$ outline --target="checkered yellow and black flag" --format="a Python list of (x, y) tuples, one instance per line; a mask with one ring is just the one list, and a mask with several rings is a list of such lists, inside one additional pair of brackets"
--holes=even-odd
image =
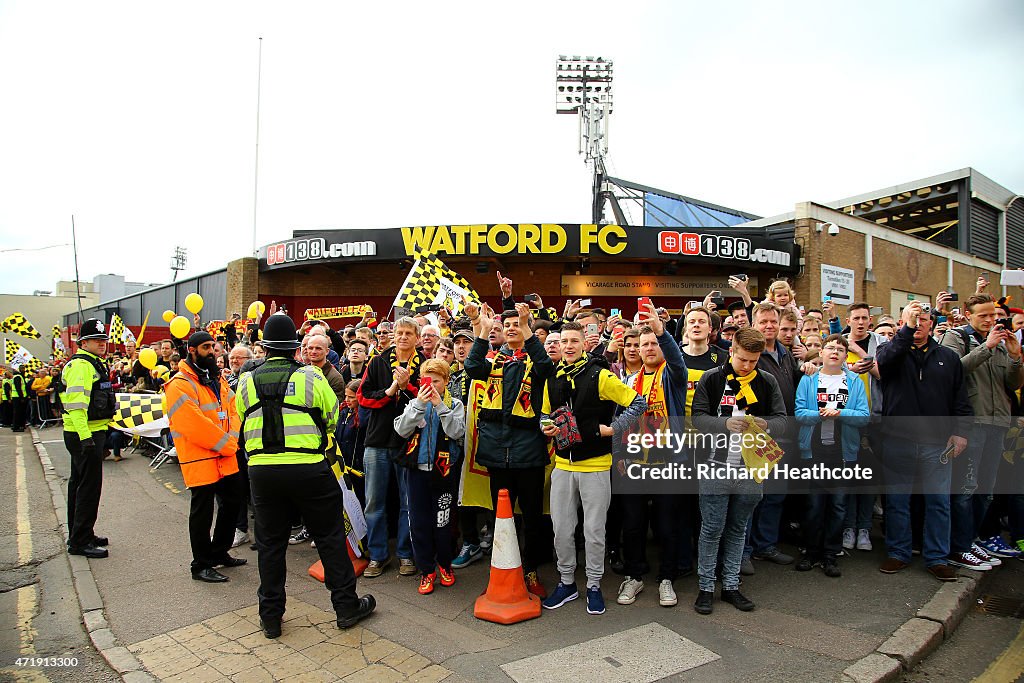
[(51, 332), (52, 344), (52, 351), (54, 359), (58, 361), (63, 360), (67, 355), (67, 351), (61, 335), (61, 329), (59, 325), (54, 325)]
[(109, 329), (109, 341), (116, 343), (123, 343), (125, 335), (126, 328), (123, 321), (117, 313), (112, 313)]
[(463, 297), (472, 301), (478, 301), (479, 297), (468, 281), (463, 277), (448, 267), (435, 255), (428, 253), (421, 253), (414, 264), (393, 303), (393, 308), (416, 312), (419, 307), (435, 304), (439, 304), (447, 307), (453, 316), (457, 316), (461, 313), (463, 305)]
[(2, 321), (0, 321), (0, 331), (9, 331), (28, 338), (39, 338), (42, 336), (25, 317), (21, 312), (15, 312)]
[(116, 397), (116, 410), (110, 424), (113, 427), (126, 432), (133, 432), (146, 425), (154, 422), (164, 417), (163, 394), (136, 394), (118, 393)]
[(30, 370), (34, 372), (42, 368), (44, 364), (33, 356), (29, 351), (19, 344), (10, 340), (6, 340), (5, 357), (6, 363), (12, 370), (16, 370), (26, 365)]

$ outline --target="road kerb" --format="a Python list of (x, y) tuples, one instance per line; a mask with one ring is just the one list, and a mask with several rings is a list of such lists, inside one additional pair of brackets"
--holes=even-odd
[[(135, 683), (155, 683), (155, 678), (144, 672), (142, 664), (127, 648), (117, 645), (116, 639), (110, 630), (97, 585), (88, 560), (73, 567), (68, 554), (64, 554), (74, 578), (74, 584), (84, 627), (97, 650), (111, 668), (119, 673), (127, 681)], [(66, 515), (61, 513), (67, 509), (66, 499), (61, 488), (61, 482), (37, 430), (32, 428), (33, 443), (44, 472), (65, 544), (67, 543), (69, 532)]]

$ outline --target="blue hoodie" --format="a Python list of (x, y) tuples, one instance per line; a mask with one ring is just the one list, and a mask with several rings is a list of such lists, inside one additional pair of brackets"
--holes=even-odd
[[(856, 462), (860, 447), (860, 428), (868, 424), (870, 417), (870, 413), (864, 386), (858, 375), (844, 368), (849, 393), (848, 400), (845, 408), (841, 410), (839, 420), (843, 427), (841, 431), (843, 459), (846, 462)], [(795, 416), (800, 425), (799, 444), (802, 459), (812, 459), (812, 439), (816, 425), (822, 421), (819, 414), (818, 399), (818, 374), (802, 377), (797, 389)]]

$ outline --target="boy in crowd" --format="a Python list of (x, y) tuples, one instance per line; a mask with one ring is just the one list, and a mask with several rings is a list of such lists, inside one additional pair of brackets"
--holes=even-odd
[[(842, 335), (834, 334), (827, 338), (821, 352), (822, 366), (818, 374), (802, 377), (796, 396), (796, 418), (800, 424), (799, 443), (802, 459), (807, 463), (820, 463), (833, 468), (857, 461), (860, 448), (860, 428), (867, 424), (870, 415), (864, 385), (855, 373), (843, 368), (850, 345)], [(841, 487), (814, 480), (811, 484), (812, 490), (807, 496), (806, 512), (802, 524), (805, 552), (796, 567), (796, 571), (808, 571), (820, 563), (826, 576), (841, 577), (837, 559), (842, 550), (845, 495)]]
[(412, 544), (416, 564), (421, 574), (418, 592), (423, 595), (432, 594), (436, 579), (445, 587), (455, 585), (455, 576), (452, 570), (453, 550), (452, 526), (463, 453), (462, 442), (466, 429), (465, 405), (451, 390), (458, 391), (457, 385), (449, 387), (450, 367), (445, 361), (434, 358), (424, 362), (421, 368), (422, 381), (417, 397), (409, 402), (401, 415), (395, 418), (394, 427), (397, 434), (407, 440), (404, 452), (399, 455), (400, 475), (409, 494), (409, 519)]

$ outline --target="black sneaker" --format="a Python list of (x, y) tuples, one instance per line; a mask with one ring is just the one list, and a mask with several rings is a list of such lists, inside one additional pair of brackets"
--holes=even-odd
[(834, 578), (840, 577), (842, 573), (835, 559), (826, 559), (823, 564), (823, 571), (826, 576)]
[(803, 556), (795, 566), (795, 570), (801, 572), (805, 572), (810, 571), (814, 567), (816, 563), (812, 560), (806, 556)]
[(339, 629), (345, 629), (349, 628), (368, 616), (374, 611), (376, 605), (375, 598), (371, 595), (367, 595), (360, 598), (356, 609), (353, 614), (344, 616), (339, 616), (337, 620), (337, 625)]
[(714, 595), (713, 591), (706, 591), (700, 590), (694, 604), (694, 608), (697, 613), (704, 615), (708, 615), (712, 613), (713, 609), (713, 603)]
[(721, 600), (732, 605), (741, 611), (747, 612), (751, 611), (755, 608), (755, 604), (750, 600), (741, 594), (739, 590), (723, 590), (721, 592)]

